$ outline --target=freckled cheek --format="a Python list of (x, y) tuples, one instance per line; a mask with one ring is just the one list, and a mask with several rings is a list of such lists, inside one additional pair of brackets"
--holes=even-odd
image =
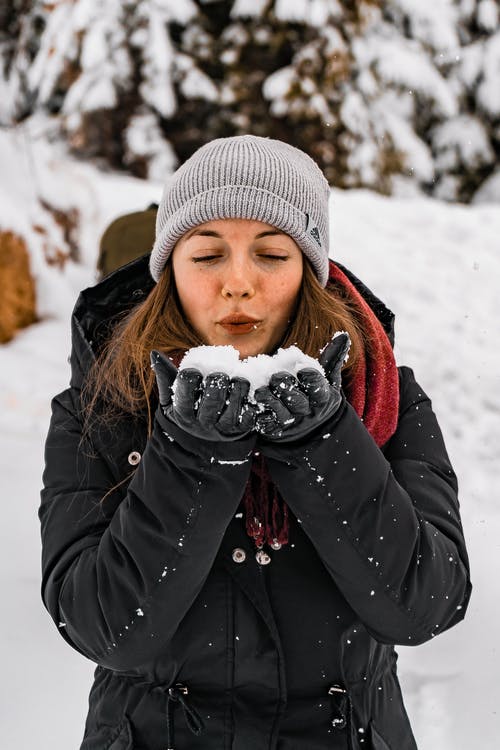
[(208, 312), (215, 298), (215, 293), (210, 284), (202, 283), (197, 279), (196, 282), (186, 283), (182, 294), (178, 294), (184, 311), (187, 316), (194, 321), (206, 320)]
[(294, 309), (300, 287), (300, 284), (294, 284), (283, 282), (272, 287), (269, 291), (268, 298), (270, 307), (275, 309), (277, 313), (282, 317), (287, 317)]

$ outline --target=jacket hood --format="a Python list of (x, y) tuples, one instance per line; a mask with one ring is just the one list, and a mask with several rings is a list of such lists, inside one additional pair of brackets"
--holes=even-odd
[(72, 314), (72, 349), (70, 358), (71, 368), (71, 386), (80, 387), (100, 348), (107, 339), (118, 318), (129, 311), (147, 296), (155, 284), (149, 272), (149, 253), (117, 269), (95, 285), (84, 289), (79, 295)]
[[(87, 288), (79, 294), (72, 316), (72, 349), (70, 358), (71, 368), (71, 386), (81, 388), (84, 379), (101, 346), (107, 339), (117, 319), (128, 312), (148, 295), (155, 284), (149, 270), (150, 252), (118, 269), (93, 286)], [(394, 314), (381, 300), (348, 269), (336, 260), (334, 264), (341, 269), (364, 298), (380, 321), (386, 332), (392, 347), (394, 344)]]

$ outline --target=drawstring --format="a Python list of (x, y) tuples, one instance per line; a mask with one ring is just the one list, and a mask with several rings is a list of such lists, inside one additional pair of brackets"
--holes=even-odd
[[(187, 725), (191, 732), (197, 736), (204, 730), (205, 726), (200, 716), (194, 708), (190, 706), (186, 698), (188, 694), (188, 688), (179, 682), (168, 688), (166, 704), (167, 726), (167, 750), (174, 750), (174, 711), (176, 703), (180, 703), (183, 709)], [(333, 685), (328, 690), (333, 710), (331, 725), (336, 730), (344, 730), (351, 722), (352, 705), (347, 690), (338, 685)], [(166, 690), (164, 686), (156, 686), (156, 689)]]
[(329, 688), (328, 693), (330, 695), (333, 711), (332, 719), (331, 723), (334, 729), (339, 730), (345, 729), (347, 727), (351, 712), (351, 702), (348, 694), (346, 690), (338, 685), (334, 685)]
[[(205, 726), (201, 718), (197, 712), (188, 702), (185, 696), (188, 694), (188, 688), (184, 685), (180, 683), (176, 683), (173, 687), (168, 688), (166, 703), (167, 729), (167, 750), (174, 750), (174, 714), (175, 706), (178, 702), (182, 706), (187, 724), (191, 732), (197, 736), (200, 735)], [(165, 686), (157, 686), (158, 689), (165, 690)]]
[[(278, 549), (283, 545), (288, 543), (288, 507), (279, 494), (271, 478), (266, 465), (264, 456), (259, 453), (255, 453), (252, 463), (251, 473), (245, 488), (243, 499), (246, 513), (246, 530), (248, 535), (255, 540), (256, 548), (261, 549), (266, 541), (274, 549)], [(270, 498), (270, 488), (272, 488), (272, 498)]]

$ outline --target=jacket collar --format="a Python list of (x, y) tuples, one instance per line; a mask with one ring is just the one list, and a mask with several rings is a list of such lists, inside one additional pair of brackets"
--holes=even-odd
[(330, 261), (330, 266), (335, 265), (346, 275), (357, 290), (364, 298), (379, 320), (387, 334), (392, 347), (394, 346), (394, 330), (395, 316), (393, 312), (362, 282), (348, 269), (342, 264), (336, 261)]

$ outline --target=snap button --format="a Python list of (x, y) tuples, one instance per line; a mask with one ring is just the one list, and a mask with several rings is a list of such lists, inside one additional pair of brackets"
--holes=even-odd
[(241, 563), (245, 561), (246, 557), (246, 552), (241, 548), (235, 548), (232, 553), (232, 557), (233, 561), (237, 563)]
[(283, 545), (276, 540), (278, 539), (274, 539), (270, 546), (274, 550), (280, 550), (282, 546)]
[(128, 462), (130, 465), (135, 466), (140, 462), (141, 458), (141, 454), (137, 451), (132, 451), (128, 456)]
[(258, 563), (258, 564), (262, 565), (266, 565), (270, 563), (271, 562), (271, 558), (267, 553), (262, 550), (259, 550), (256, 554), (255, 556)]

